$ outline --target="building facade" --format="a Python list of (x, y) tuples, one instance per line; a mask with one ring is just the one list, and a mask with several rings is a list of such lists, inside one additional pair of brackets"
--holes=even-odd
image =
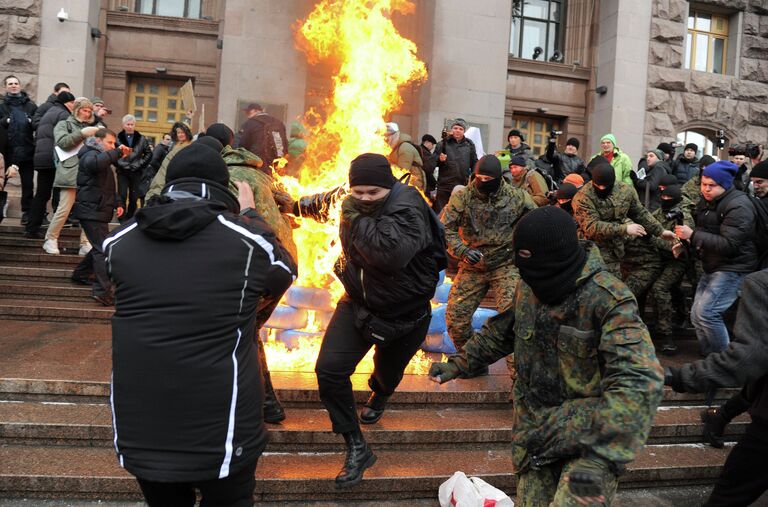
[[(634, 161), (661, 141), (697, 142), (702, 151), (713, 152), (717, 131), (722, 131), (729, 143), (752, 141), (761, 144), (768, 138), (768, 0), (485, 0), (473, 3), (460, 0), (417, 0), (415, 14), (394, 17), (402, 34), (415, 41), (430, 73), (426, 82), (403, 89), (404, 105), (390, 118), (415, 137), (428, 132), (438, 137), (446, 121), (459, 116), (481, 129), (486, 152), (504, 147), (508, 129), (519, 128), (535, 151), (541, 154), (552, 130), (562, 131), (561, 146), (569, 136), (580, 139), (584, 157), (597, 151), (600, 136), (611, 131)], [(188, 120), (196, 131), (217, 120), (236, 127), (242, 120), (241, 106), (256, 101), (287, 122), (299, 118), (328, 94), (330, 83), (326, 68), (309, 65), (295, 43), (294, 28), (313, 9), (314, 0), (0, 0), (0, 69), (18, 74), (35, 100), (43, 101), (57, 81), (67, 81), (77, 94), (102, 96), (113, 110), (112, 126), (119, 127), (119, 117), (128, 112), (136, 116), (139, 130), (157, 138), (175, 121)], [(182, 85), (190, 79), (194, 86), (194, 107), (182, 100)]]

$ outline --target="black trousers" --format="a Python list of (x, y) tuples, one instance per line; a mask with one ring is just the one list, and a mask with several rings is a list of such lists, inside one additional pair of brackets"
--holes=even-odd
[[(21, 181), (21, 208), (23, 213), (28, 213), (31, 207), (34, 191), (34, 171), (33, 162), (31, 161), (19, 162), (14, 162), (19, 168), (19, 173)], [(6, 161), (6, 168), (9, 164)]]
[(715, 484), (714, 488), (704, 507), (732, 507), (749, 506), (759, 498), (768, 488), (768, 467), (765, 460), (768, 455), (768, 424), (757, 423), (753, 421), (748, 426), (745, 434), (741, 437), (728, 456), (723, 469)]
[(119, 219), (121, 223), (132, 218), (136, 211), (139, 198), (139, 187), (142, 177), (142, 171), (134, 171), (130, 172), (117, 172), (118, 194), (121, 201), (125, 203), (125, 212)]
[(202, 497), (200, 507), (252, 507), (254, 502), (253, 495), (255, 484), (255, 471), (257, 462), (255, 462), (238, 473), (222, 479), (185, 483), (166, 483), (149, 481), (136, 477), (147, 503), (151, 507), (194, 507), (196, 499), (195, 489), (199, 489)]
[[(355, 312), (351, 301), (343, 297), (338, 304), (325, 333), (315, 368), (318, 381), (320, 397), (331, 419), (333, 432), (342, 434), (354, 431), (359, 427), (359, 422), (350, 378), (359, 362), (363, 359), (373, 345), (364, 339), (355, 325)], [(409, 333), (401, 337), (393, 344), (385, 348), (377, 346), (374, 355), (374, 370), (368, 382), (371, 389), (380, 395), (392, 395), (402, 379), (406, 366), (424, 341), (429, 325), (430, 318), (425, 318)]]
[(26, 231), (34, 232), (39, 230), (46, 213), (47, 203), (52, 198), (53, 185), (55, 174), (55, 168), (51, 167), (38, 167), (34, 169), (37, 173), (37, 186), (29, 211), (28, 223), (26, 227)]
[(80, 225), (93, 248), (75, 268), (72, 276), (76, 278), (87, 278), (92, 272), (95, 276), (92, 290), (94, 295), (100, 295), (111, 294), (112, 288), (106, 269), (106, 260), (103, 249), (103, 242), (109, 232), (108, 222), (104, 222), (89, 220), (81, 220)]

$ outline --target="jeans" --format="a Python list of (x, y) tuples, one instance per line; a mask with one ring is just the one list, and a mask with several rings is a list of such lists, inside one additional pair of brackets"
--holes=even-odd
[(703, 355), (719, 352), (727, 348), (729, 343), (729, 335), (723, 319), (724, 313), (736, 301), (742, 281), (748, 273), (717, 271), (712, 273), (704, 273), (699, 280), (691, 310), (691, 319)]

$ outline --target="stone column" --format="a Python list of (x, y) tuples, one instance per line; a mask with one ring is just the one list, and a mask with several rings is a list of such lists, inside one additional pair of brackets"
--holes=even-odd
[[(619, 146), (636, 163), (645, 147), (643, 145), (650, 34), (653, 2), (630, 0), (601, 0), (599, 8), (599, 32), (596, 68), (596, 87), (605, 86), (609, 89), (605, 95), (597, 96), (594, 102), (594, 109), (590, 124), (593, 142), (599, 143), (600, 136), (610, 132), (615, 135)], [(594, 153), (599, 146), (591, 146), (584, 153)]]

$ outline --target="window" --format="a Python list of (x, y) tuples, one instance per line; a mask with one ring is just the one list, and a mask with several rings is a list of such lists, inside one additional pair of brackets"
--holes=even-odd
[(726, 16), (699, 11), (691, 11), (689, 15), (685, 57), (685, 68), (694, 70), (719, 74), (724, 74), (726, 70), (727, 58), (728, 20)]
[[(522, 133), (525, 139), (525, 143), (529, 145), (536, 156), (541, 156), (545, 151), (552, 130), (560, 130), (560, 125), (559, 121), (548, 118), (521, 116), (516, 115), (513, 119), (511, 129), (517, 129)], [(506, 145), (506, 139), (504, 144)]]
[(563, 57), (561, 49), (563, 37), (562, 22), (564, 18), (564, 0), (513, 0), (513, 12), (510, 45), (510, 54), (515, 57), (538, 60), (562, 61)]
[(145, 78), (136, 78), (131, 81), (129, 92), (128, 112), (136, 117), (136, 129), (149, 137), (159, 138), (164, 133), (169, 132), (172, 124), (178, 121), (187, 121), (181, 98), (180, 89), (185, 82), (179, 81), (164, 80)]
[(135, 11), (139, 13), (173, 17), (182, 17), (199, 19), (201, 16), (201, 0), (136, 0)]

